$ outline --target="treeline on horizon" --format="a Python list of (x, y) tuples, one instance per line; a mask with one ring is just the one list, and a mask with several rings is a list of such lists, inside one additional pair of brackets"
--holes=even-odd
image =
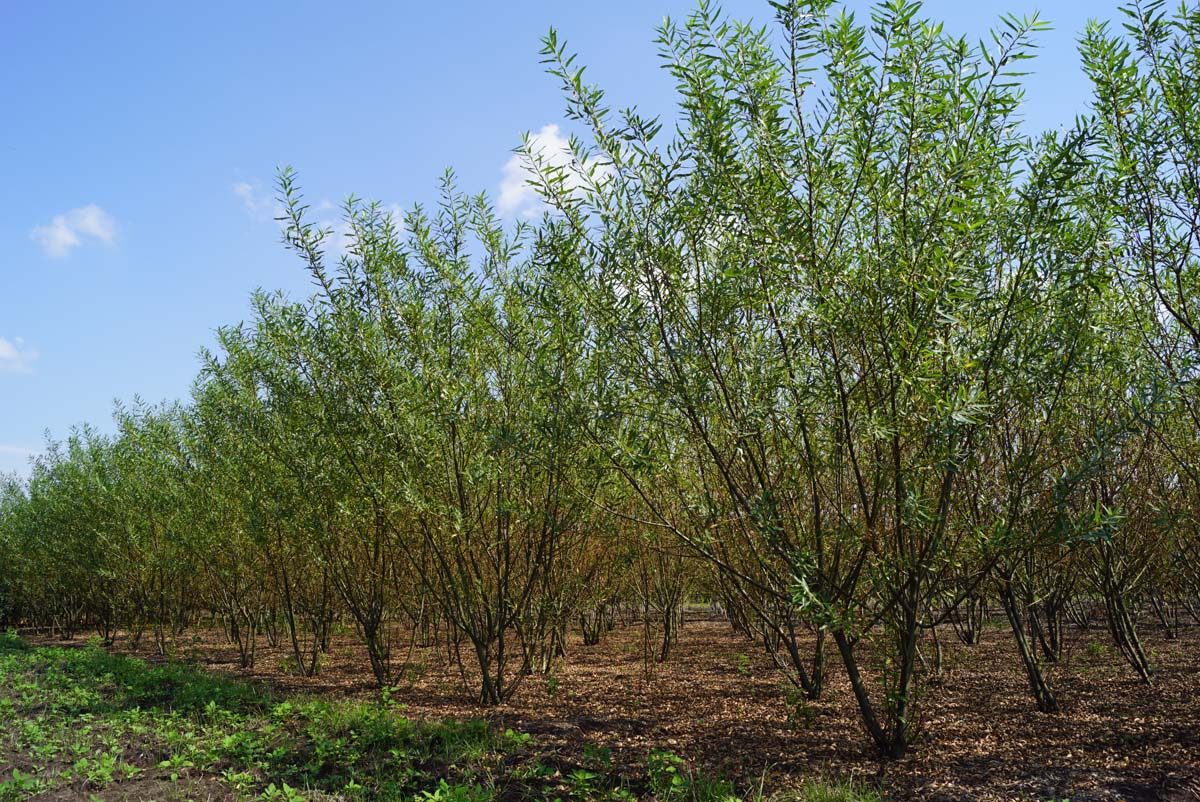
[(1020, 124), (1021, 78), (1043, 23), (1010, 17), (983, 43), (951, 37), (905, 0), (877, 4), (865, 21), (818, 0), (771, 3), (777, 20), (765, 29), (728, 20), (707, 3), (683, 23), (664, 22), (656, 43), (678, 90), (678, 126), (610, 106), (552, 30), (542, 54), (586, 140), (573, 140), (570, 163), (525, 145), (546, 214), (511, 226), (447, 178), (439, 204), (397, 220), (372, 203), (346, 202), (351, 247), (333, 259), (329, 234), (309, 221), (294, 172), (279, 174), (286, 242), (313, 278), (311, 298), (258, 293), (249, 322), (221, 329), (187, 403), (118, 406), (113, 436), (80, 426), (0, 491), (0, 624), (150, 638), (168, 656), (184, 631), (216, 617), (248, 666), (262, 637), (288, 645), (297, 672), (317, 673), (335, 621), (351, 622), (380, 685), (392, 683), (406, 643), (442, 646), (484, 704), (509, 700), (527, 676), (555, 671), (575, 630), (591, 645), (604, 639), (616, 609), (636, 607), (655, 628), (654, 659), (668, 659), (685, 602), (713, 600), (809, 699), (826, 694), (830, 671), (845, 672), (866, 734), (885, 756), (900, 757), (921, 729), (920, 692), (933, 673), (918, 649), (941, 636), (977, 643), (988, 609), (1002, 609), (1038, 710), (1058, 709), (1052, 666), (1062, 656), (1065, 626), (1099, 613), (1130, 672), (1150, 684), (1155, 672), (1138, 632), (1159, 626), (1168, 638), (1200, 613), (1200, 265), (1200, 8), (1148, 2), (1119, 9), (1118, 23), (1088, 25), (1078, 50), (1095, 92), (1072, 127), (1031, 136)]

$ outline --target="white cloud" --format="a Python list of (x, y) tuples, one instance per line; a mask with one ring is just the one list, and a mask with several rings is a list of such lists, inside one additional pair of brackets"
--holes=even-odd
[[(508, 216), (532, 217), (538, 215), (545, 207), (536, 188), (528, 183), (536, 176), (528, 154), (523, 150), (512, 155), (503, 167), (497, 206), (501, 215)], [(571, 150), (569, 139), (561, 134), (559, 126), (555, 124), (547, 124), (528, 138), (529, 151), (547, 168), (563, 168), (565, 188), (573, 192), (582, 188), (585, 183), (585, 174), (592, 163), (579, 164)], [(600, 165), (595, 168), (598, 177), (602, 178), (612, 171), (606, 166)]]
[(29, 370), (32, 363), (38, 356), (36, 350), (26, 346), (22, 337), (16, 337), (10, 340), (0, 335), (0, 372), (24, 372)]
[(347, 253), (354, 244), (354, 239), (349, 222), (340, 219), (320, 220), (317, 225), (322, 229), (330, 229), (330, 233), (324, 243), (324, 250), (327, 256), (337, 258)]
[(93, 203), (55, 216), (48, 225), (34, 227), (30, 232), (31, 238), (40, 245), (46, 255), (53, 258), (64, 258), (71, 250), (81, 245), (85, 238), (92, 238), (105, 243), (111, 243), (115, 235), (115, 223), (112, 217), (102, 208)]
[(39, 452), (35, 449), (0, 443), (0, 454), (22, 457), (28, 457)]
[(253, 217), (263, 219), (270, 219), (279, 215), (280, 208), (275, 199), (259, 185), (245, 182), (238, 182), (233, 185), (232, 190), (235, 195), (242, 200), (245, 210)]

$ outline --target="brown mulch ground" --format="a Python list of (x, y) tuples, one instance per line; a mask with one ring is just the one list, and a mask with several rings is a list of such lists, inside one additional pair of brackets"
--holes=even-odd
[[(741, 786), (780, 788), (814, 773), (832, 779), (854, 778), (877, 786), (893, 799), (962, 800), (1158, 800), (1167, 777), (1200, 776), (1200, 627), (1185, 628), (1174, 642), (1146, 623), (1143, 638), (1157, 672), (1152, 687), (1139, 682), (1098, 626), (1084, 632), (1069, 626), (1067, 648), (1051, 679), (1065, 708), (1060, 714), (1041, 714), (1034, 708), (1008, 628), (993, 624), (976, 647), (962, 646), (948, 631), (943, 678), (928, 683), (920, 704), (923, 736), (904, 759), (884, 764), (877, 760), (857, 720), (852, 698), (832, 646), (827, 650), (831, 676), (824, 700), (789, 710), (787, 687), (766, 656), (721, 620), (689, 620), (668, 663), (646, 667), (640, 626), (618, 627), (597, 647), (572, 643), (567, 659), (551, 678), (529, 677), (512, 703), (496, 708), (479, 707), (439, 648), (415, 649), (393, 696), (412, 717), (486, 717), (500, 726), (532, 733), (541, 749), (571, 758), (590, 744), (611, 748), (615, 765), (639, 764), (653, 748), (679, 753), (697, 767), (738, 780)], [(308, 679), (286, 673), (287, 650), (260, 646), (256, 668), (239, 673), (269, 682), (280, 691), (363, 696), (374, 693), (365, 653), (350, 637), (339, 638), (319, 677)], [(237, 671), (237, 652), (212, 631), (180, 651), (216, 668)], [(400, 646), (393, 655), (402, 662), (409, 650)]]

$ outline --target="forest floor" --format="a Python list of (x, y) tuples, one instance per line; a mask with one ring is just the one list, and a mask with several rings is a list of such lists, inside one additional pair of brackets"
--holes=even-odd
[[(1084, 631), (1068, 625), (1063, 659), (1049, 671), (1064, 710), (1054, 715), (1035, 710), (1008, 629), (997, 624), (987, 627), (980, 643), (969, 648), (943, 632), (944, 666), (941, 678), (929, 678), (919, 704), (922, 735), (904, 759), (883, 763), (876, 758), (859, 723), (847, 683), (830, 644), (828, 688), (821, 701), (807, 702), (790, 690), (761, 648), (732, 632), (726, 622), (693, 616), (687, 622), (666, 664), (645, 659), (647, 638), (641, 625), (618, 626), (598, 647), (571, 642), (567, 658), (550, 677), (529, 676), (511, 703), (490, 708), (475, 703), (456, 665), (439, 649), (393, 645), (398, 683), (389, 700), (413, 720), (486, 719), (499, 731), (528, 733), (543, 762), (580, 765), (581, 755), (598, 755), (635, 778), (657, 754), (678, 755), (689, 770), (730, 780), (740, 789), (785, 788), (815, 777), (872, 788), (894, 800), (1070, 800), (1074, 802), (1160, 800), (1175, 779), (1200, 777), (1200, 627), (1184, 627), (1175, 641), (1147, 623), (1143, 638), (1156, 672), (1153, 685), (1142, 684), (1120, 657), (1101, 625)], [(268, 683), (275, 694), (314, 694), (321, 698), (377, 699), (364, 651), (348, 636), (337, 637), (318, 677), (306, 678), (289, 672), (289, 649), (260, 646), (254, 669), (237, 669), (237, 651), (214, 630), (180, 645), (180, 658)], [(129, 643), (119, 638), (114, 649), (128, 651)]]

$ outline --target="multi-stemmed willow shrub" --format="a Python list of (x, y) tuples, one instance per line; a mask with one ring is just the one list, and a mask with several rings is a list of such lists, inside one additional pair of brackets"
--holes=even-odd
[[(447, 185), (442, 204), (431, 218), (418, 211), (399, 223), (372, 206), (348, 205), (355, 245), (334, 267), (321, 252), (325, 234), (307, 225), (290, 174), (281, 187), (289, 210), (288, 240), (303, 257), (318, 289), (302, 306), (261, 298), (255, 331), (227, 332), (228, 342), (261, 355), (268, 367), (256, 369), (247, 390), (269, 411), (292, 422), (265, 434), (285, 438), (294, 425), (319, 436), (296, 453), (281, 454), (281, 464), (322, 507), (310, 549), (328, 570), (366, 645), (378, 680), (391, 678), (387, 620), (400, 608), (416, 620), (415, 600), (433, 605), (453, 629), (455, 656), (465, 649), (479, 673), (482, 701), (501, 702), (533, 665), (575, 612), (564, 593), (563, 572), (585, 557), (596, 534), (591, 499), (599, 483), (598, 461), (577, 422), (586, 415), (584, 390), (593, 379), (584, 318), (570, 298), (572, 265), (554, 229), (520, 226), (510, 239), (482, 200), (464, 198)], [(211, 367), (215, 377), (229, 370), (228, 362)]]
[(553, 674), (578, 627), (585, 657), (620, 617), (642, 625), (645, 666), (671, 658), (688, 602), (716, 600), (808, 699), (827, 694), (830, 671), (844, 673), (868, 738), (885, 756), (900, 757), (920, 732), (922, 683), (941, 670), (945, 632), (976, 645), (992, 613), (1003, 614), (1036, 707), (1057, 711), (1056, 674), (1073, 629), (1103, 624), (1136, 677), (1152, 683), (1155, 669), (1139, 634), (1151, 625), (1176, 638), (1189, 615), (1200, 622), (1200, 395), (1197, 391), (1200, 215), (1199, 10), (1164, 14), (1161, 3), (1125, 9), (1126, 29), (1090, 25), (1080, 48), (1096, 97), (1068, 129), (1034, 136), (1021, 124), (1022, 77), (1042, 22), (1008, 17), (983, 43), (954, 38), (902, 0), (878, 4), (865, 20), (820, 0), (771, 3), (776, 20), (764, 29), (727, 20), (709, 6), (660, 28), (658, 45), (679, 97), (670, 121), (610, 108), (553, 32), (543, 54), (586, 138), (573, 141), (571, 158), (525, 149), (546, 215), (507, 228), (484, 199), (462, 196), (448, 178), (437, 206), (398, 218), (352, 198), (345, 208), (349, 247), (338, 253), (308, 217), (291, 170), (279, 179), (285, 239), (313, 280), (308, 298), (257, 293), (248, 322), (221, 330), (187, 405), (119, 408), (116, 435), (81, 428), (35, 463), (30, 479), (0, 486), (0, 618), (6, 623), (143, 636), (170, 655), (190, 625), (220, 626), (248, 667), (262, 638), (285, 649), (290, 670), (316, 674), (335, 634), (353, 630), (380, 685), (402, 681), (426, 662), (417, 649), (440, 648), (482, 703), (503, 703), (530, 674)]
[[(1092, 23), (1081, 41), (1083, 64), (1094, 85), (1094, 159), (1101, 176), (1092, 189), (1100, 196), (1113, 220), (1106, 245), (1124, 305), (1124, 320), (1139, 356), (1155, 365), (1148, 373), (1159, 404), (1144, 414), (1148, 437), (1155, 441), (1148, 471), (1157, 477), (1139, 482), (1151, 495), (1140, 500), (1143, 506), (1157, 498), (1158, 537), (1168, 544), (1170, 570), (1153, 572), (1167, 587), (1152, 589), (1152, 596), (1181, 593), (1192, 598), (1200, 587), (1200, 546), (1194, 536), (1178, 534), (1196, 531), (1200, 482), (1200, 275), (1200, 21), (1200, 9), (1193, 2), (1170, 6), (1160, 0), (1150, 0), (1123, 7), (1117, 25)], [(1149, 672), (1134, 632), (1121, 636), (1122, 649), (1144, 677)]]
[[(965, 593), (982, 580), (1021, 512), (1008, 505), (1019, 477), (1004, 480), (985, 519), (969, 526), (955, 516), (971, 472), (1007, 445), (1009, 462), (1025, 462), (1041, 419), (1053, 415), (1079, 350), (1087, 347), (1086, 317), (1102, 282), (1095, 214), (1078, 200), (1086, 136), (1079, 130), (1031, 141), (1019, 126), (1019, 75), (1039, 21), (1007, 19), (991, 41), (976, 47), (919, 18), (915, 3), (880, 4), (865, 25), (821, 2), (778, 4), (775, 31), (727, 22), (706, 6), (682, 25), (664, 24), (658, 44), (680, 91), (678, 126), (664, 143), (660, 125), (633, 112), (613, 115), (553, 34), (544, 53), (568, 93), (570, 117), (588, 124), (595, 147), (578, 149), (573, 176), (529, 152), (548, 196), (578, 232), (590, 269), (588, 309), (610, 331), (625, 394), (611, 401), (631, 423), (608, 443), (615, 462), (658, 520), (718, 566), (759, 627), (785, 635), (777, 603), (835, 642), (869, 734), (885, 753), (901, 755), (915, 732), (917, 646), (923, 630), (938, 625), (961, 599), (942, 592), (954, 576)], [(790, 661), (798, 683), (814, 696), (820, 691), (822, 637), (810, 658)], [(1005, 444), (996, 438), (1001, 420), (1031, 419), (1033, 440)], [(662, 480), (650, 489), (637, 463), (646, 451), (671, 455), (654, 466)], [(866, 639), (886, 655), (877, 668), (860, 657)]]

